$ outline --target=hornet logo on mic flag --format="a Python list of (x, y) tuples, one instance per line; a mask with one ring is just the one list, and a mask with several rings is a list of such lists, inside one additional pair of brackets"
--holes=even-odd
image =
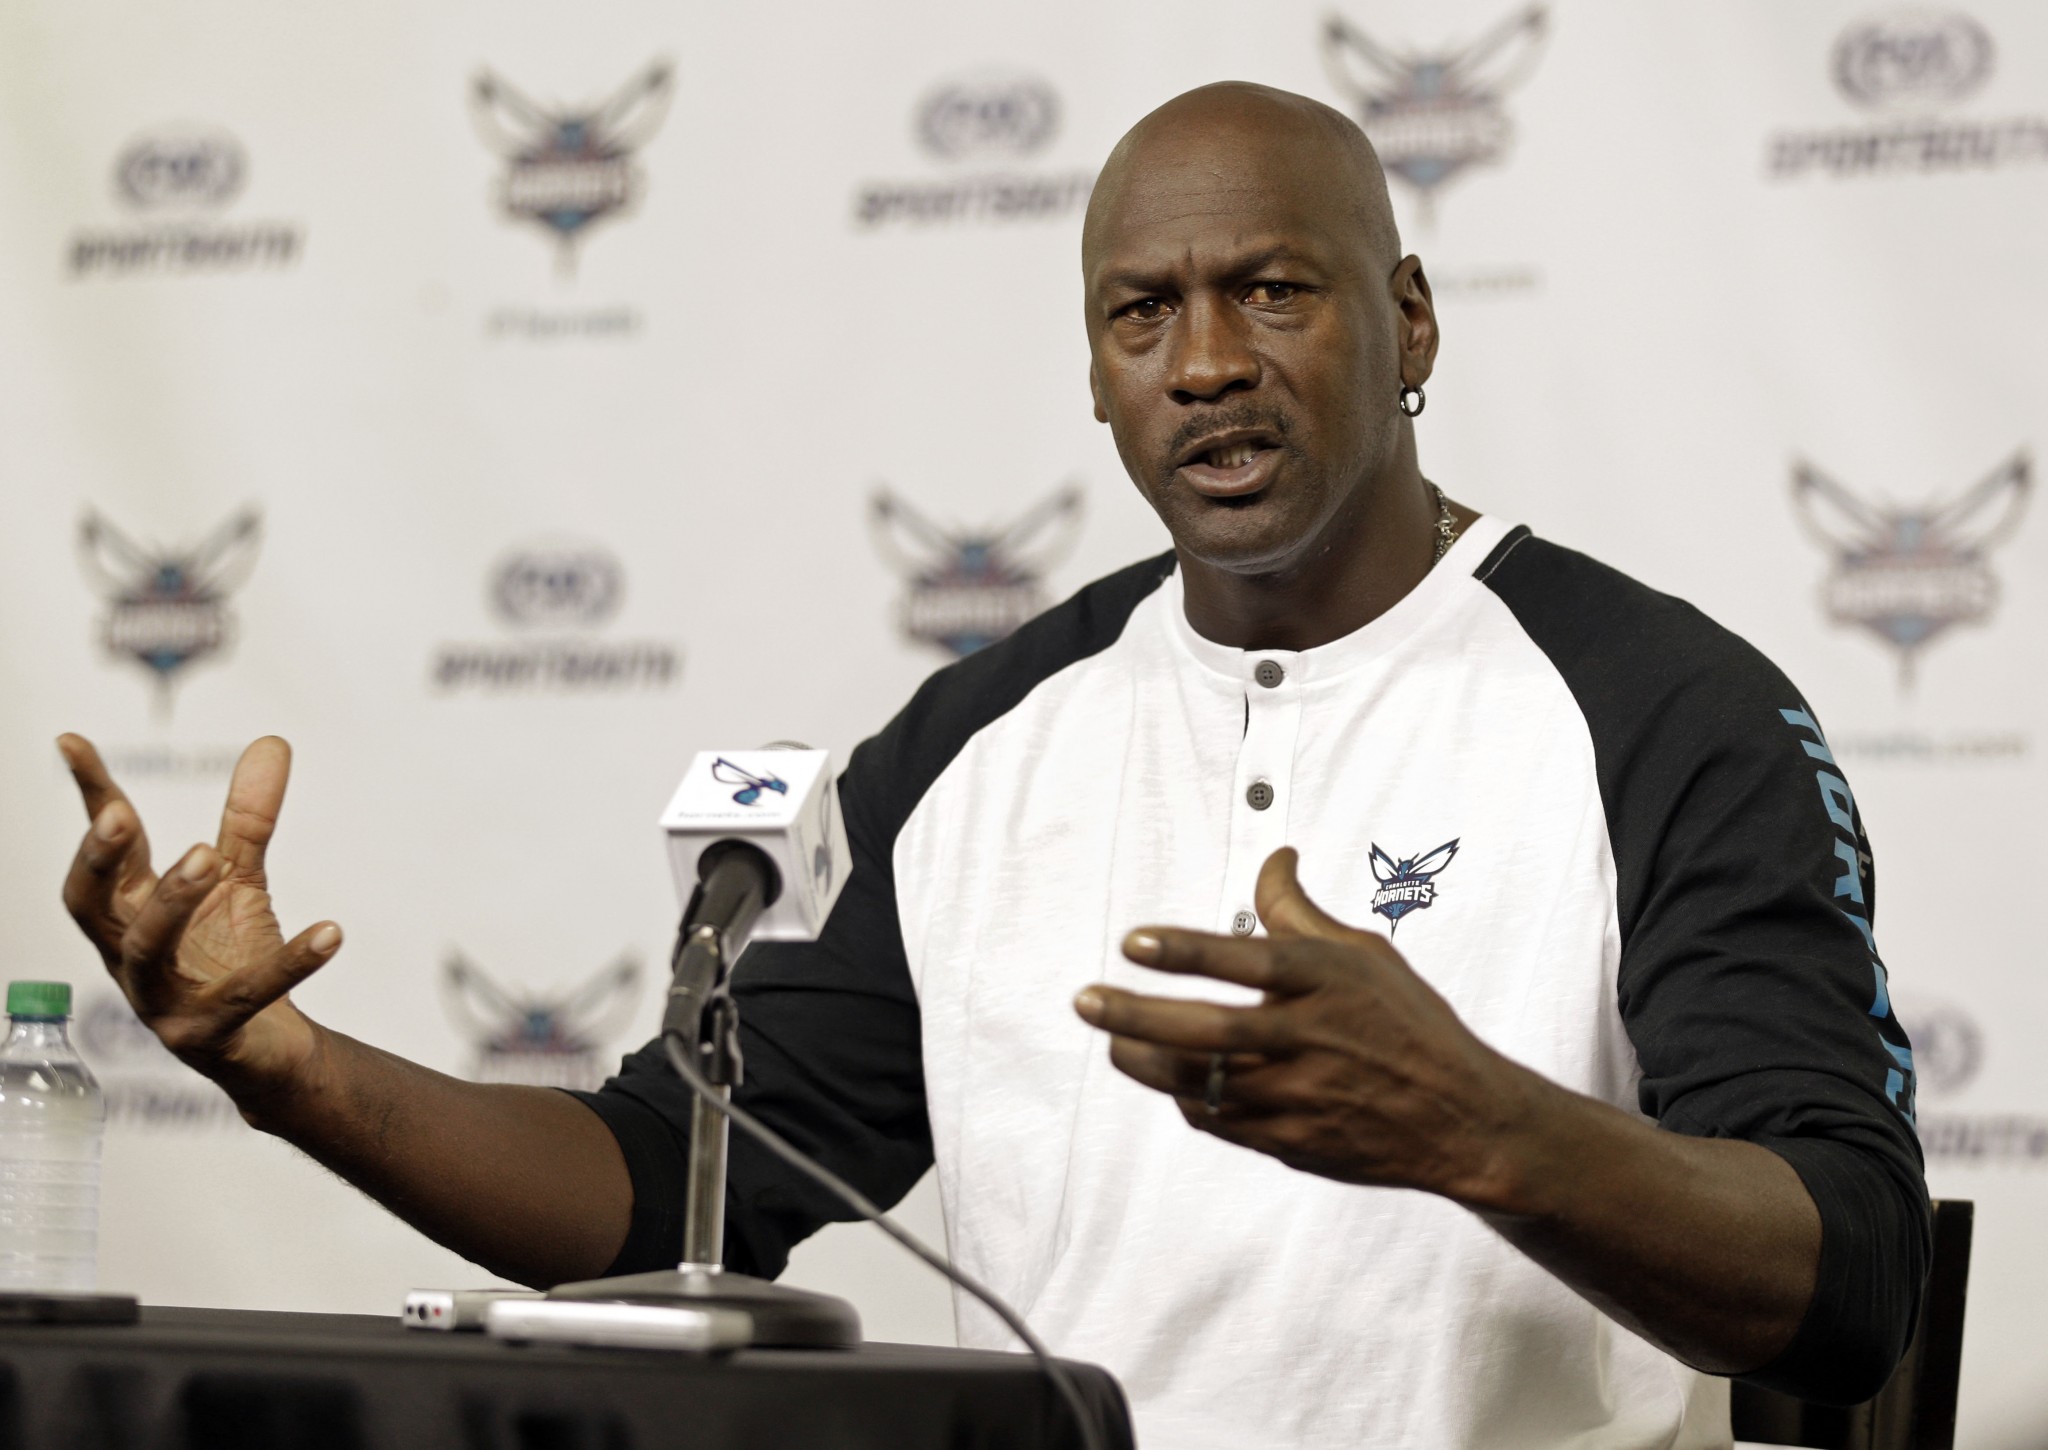
[(720, 756), (714, 760), (711, 769), (713, 778), (725, 784), (741, 786), (731, 797), (738, 804), (749, 806), (758, 804), (764, 791), (787, 795), (788, 783), (774, 774), (754, 775)]
[(574, 249), (584, 229), (602, 218), (626, 210), (637, 198), (641, 176), (631, 156), (661, 128), (671, 98), (673, 75), (667, 61), (656, 61), (603, 102), (577, 109), (543, 107), (486, 69), (474, 79), (471, 96), (473, 121), (485, 144), (505, 156), (509, 163), (499, 197), (506, 216), (546, 227), (558, 243), (557, 268), (565, 276), (574, 270)]
[(1901, 689), (1912, 687), (1917, 653), (1952, 626), (1985, 621), (1997, 603), (2000, 589), (1987, 561), (1988, 551), (2016, 528), (2031, 488), (2031, 459), (2023, 448), (1970, 488), (1946, 500), (1905, 507), (1865, 500), (1803, 461), (1795, 463), (1791, 488), (1801, 524), (1834, 558), (1822, 590), (1823, 606), (1833, 622), (1868, 630), (1898, 651)]
[(1433, 879), (1448, 866), (1459, 849), (1459, 839), (1455, 838), (1421, 855), (1396, 860), (1373, 843), (1370, 850), (1370, 861), (1376, 879), (1381, 883), (1372, 900), (1371, 911), (1385, 917), (1393, 924), (1390, 930), (1397, 930), (1399, 921), (1410, 912), (1433, 906), (1437, 890)]
[(480, 1082), (509, 1082), (576, 1089), (595, 1089), (606, 1075), (601, 1052), (628, 1024), (636, 1005), (633, 990), (640, 972), (638, 960), (627, 954), (568, 991), (548, 996), (507, 991), (457, 951), (445, 961), (443, 980), (445, 1003), (450, 1020), (470, 1038), (475, 1050), (471, 1077)]
[(1374, 40), (1338, 14), (1329, 15), (1323, 31), (1324, 62), (1333, 84), (1352, 98), (1356, 115), (1388, 172), (1417, 190), (1419, 219), (1425, 227), (1433, 222), (1434, 191), (1470, 166), (1499, 161), (1508, 147), (1513, 129), (1501, 102), (1505, 93), (1532, 70), (1547, 27), (1545, 8), (1534, 4), (1508, 17), (1468, 46), (1436, 52), (1398, 51)]
[(252, 507), (230, 517), (197, 545), (181, 549), (147, 548), (135, 542), (90, 509), (81, 522), (79, 544), (82, 569), (110, 605), (100, 629), (102, 647), (114, 658), (136, 661), (155, 676), (160, 712), (169, 710), (174, 676), (193, 662), (223, 650), (232, 636), (232, 620), (226, 596), (245, 582), (254, 566), (260, 535), (260, 514)]

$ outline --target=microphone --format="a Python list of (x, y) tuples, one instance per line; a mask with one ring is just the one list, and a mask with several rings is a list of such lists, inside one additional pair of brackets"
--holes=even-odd
[(661, 818), (683, 914), (665, 1028), (696, 1040), (703, 1014), (731, 967), (752, 940), (807, 941), (817, 938), (850, 870), (850, 854), (827, 751), (789, 746), (696, 754)]
[[(808, 941), (817, 938), (850, 869), (850, 854), (827, 751), (797, 747), (768, 749), (697, 753), (661, 818), (680, 902), (687, 912), (686, 926), (710, 923), (732, 942), (734, 957), (747, 940)], [(761, 901), (756, 919), (744, 923), (730, 916), (728, 878), (758, 881)]]

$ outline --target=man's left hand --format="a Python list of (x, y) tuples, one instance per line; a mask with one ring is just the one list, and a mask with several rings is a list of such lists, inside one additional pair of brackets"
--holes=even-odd
[(1075, 998), (1079, 1015), (1111, 1035), (1111, 1062), (1135, 1081), (1173, 1096), (1190, 1125), (1308, 1172), (1351, 1183), (1409, 1187), (1435, 1192), (1477, 1208), (1509, 1208), (1516, 1196), (1515, 1148), (1548, 1084), (1482, 1043), (1385, 938), (1330, 918), (1306, 896), (1296, 877), (1297, 852), (1286, 847), (1264, 862), (1255, 895), (1266, 938), (1241, 938), (1170, 928), (1140, 928), (1124, 939), (1128, 959), (1156, 970), (1238, 983), (1264, 992), (1260, 1004), (1238, 1007), (1090, 986)]

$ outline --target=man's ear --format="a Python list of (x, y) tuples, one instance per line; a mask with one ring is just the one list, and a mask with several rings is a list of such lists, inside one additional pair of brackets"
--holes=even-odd
[(1412, 254), (1402, 260), (1392, 278), (1393, 299), (1399, 319), (1398, 330), (1402, 384), (1418, 388), (1430, 378), (1439, 343), (1438, 323), (1430, 287), (1419, 257)]
[(1089, 387), (1093, 403), (1093, 416), (1098, 423), (1108, 423), (1108, 416), (1104, 401), (1102, 388), (1096, 365), (1091, 361), (1088, 372)]

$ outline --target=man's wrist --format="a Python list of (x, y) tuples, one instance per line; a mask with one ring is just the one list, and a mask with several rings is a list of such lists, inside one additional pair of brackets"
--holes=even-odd
[(262, 1069), (230, 1064), (210, 1076), (227, 1094), (248, 1126), (269, 1134), (290, 1139), (295, 1128), (302, 1126), (322, 1099), (331, 1095), (337, 1076), (335, 1069), (339, 1036), (307, 1019), (304, 1024), (311, 1037), (306, 1049), (287, 1066)]
[(1562, 1087), (1525, 1067), (1502, 1058), (1498, 1082), (1489, 1095), (1493, 1110), (1483, 1118), (1465, 1161), (1438, 1193), (1483, 1216), (1521, 1219), (1542, 1218), (1559, 1211), (1562, 1188), (1573, 1174), (1593, 1171), (1587, 1155), (1597, 1153), (1598, 1124), (1588, 1120), (1604, 1106)]

